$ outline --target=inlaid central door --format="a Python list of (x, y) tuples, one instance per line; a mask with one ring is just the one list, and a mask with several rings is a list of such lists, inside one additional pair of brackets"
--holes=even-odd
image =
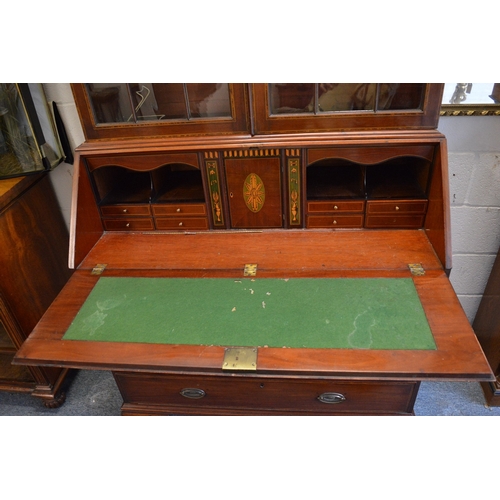
[(261, 157), (225, 158), (225, 164), (231, 224), (231, 228), (278, 228), (283, 227), (283, 216), (281, 194), (281, 165), (279, 156), (264, 156)]

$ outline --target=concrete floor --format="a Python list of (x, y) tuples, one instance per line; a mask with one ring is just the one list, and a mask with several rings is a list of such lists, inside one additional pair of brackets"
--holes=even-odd
[[(28, 395), (0, 392), (0, 416), (16, 415), (33, 416), (119, 416), (122, 402), (121, 396), (110, 372), (85, 370), (72, 372), (66, 392), (66, 401), (59, 409), (46, 409), (39, 400)], [(480, 384), (476, 382), (422, 382), (415, 406), (415, 415), (420, 416), (500, 416), (500, 407), (487, 407)]]

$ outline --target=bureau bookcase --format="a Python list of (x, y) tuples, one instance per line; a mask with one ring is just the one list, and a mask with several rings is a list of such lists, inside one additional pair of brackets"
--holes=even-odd
[(100, 84), (73, 84), (73, 90), (87, 141), (76, 149), (69, 262), (75, 273), (17, 355), (15, 363), (111, 370), (124, 399), (122, 414), (411, 414), (421, 379), (492, 380), (492, 373), (448, 279), (451, 260), (446, 138), (436, 130), (442, 84)]

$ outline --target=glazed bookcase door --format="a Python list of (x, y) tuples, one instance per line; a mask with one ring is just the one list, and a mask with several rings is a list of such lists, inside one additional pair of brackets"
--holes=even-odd
[(218, 83), (188, 84), (176, 83), (84, 83), (71, 85), (87, 140), (180, 135), (248, 134), (250, 129), (250, 119), (248, 115), (248, 98), (246, 84)]
[(313, 83), (305, 84), (291, 83), (275, 84), (251, 84), (251, 90), (256, 134), (274, 133), (291, 133), (348, 130), (393, 129), (434, 129), (437, 125), (443, 88), (443, 84), (403, 83), (331, 83), (325, 84)]

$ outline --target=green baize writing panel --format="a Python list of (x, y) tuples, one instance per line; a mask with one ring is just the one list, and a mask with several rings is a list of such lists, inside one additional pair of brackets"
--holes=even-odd
[(381, 349), (437, 349), (419, 298), (411, 278), (298, 278), (288, 279), (254, 278), (235, 279), (219, 278), (152, 278), (100, 277), (63, 338), (67, 340), (76, 340), (202, 345), (308, 348)]

